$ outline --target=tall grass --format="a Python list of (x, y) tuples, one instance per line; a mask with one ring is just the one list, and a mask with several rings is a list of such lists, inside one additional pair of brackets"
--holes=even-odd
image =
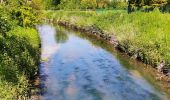
[(93, 25), (101, 29), (106, 33), (108, 33), (116, 36), (116, 37), (122, 46), (122, 49), (127, 49), (124, 51), (126, 51), (132, 55), (138, 55), (139, 59), (143, 61), (144, 63), (154, 65), (152, 66), (157, 66), (160, 62), (165, 61), (167, 66), (170, 67), (169, 62), (170, 64), (170, 24), (169, 26), (170, 20), (170, 14), (166, 13), (161, 13), (157, 10), (155, 10), (155, 11), (147, 13), (141, 12), (137, 12), (130, 14), (128, 14), (123, 11), (108, 11), (100, 13), (98, 13), (94, 11), (63, 11), (47, 12), (48, 18), (53, 18), (57, 20), (67, 21), (78, 26), (91, 26)]

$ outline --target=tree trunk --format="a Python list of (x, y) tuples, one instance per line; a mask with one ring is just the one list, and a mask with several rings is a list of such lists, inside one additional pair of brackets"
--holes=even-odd
[(0, 0), (0, 3), (3, 3), (3, 0)]

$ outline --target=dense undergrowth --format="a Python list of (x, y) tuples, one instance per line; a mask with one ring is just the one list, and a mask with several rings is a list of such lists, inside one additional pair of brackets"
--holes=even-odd
[(0, 92), (0, 99), (3, 100), (24, 100), (28, 99), (29, 91), (29, 87), (30, 85), (29, 80), (33, 78), (37, 73), (38, 71), (38, 67), (40, 56), (40, 52), (39, 47), (40, 41), (38, 33), (36, 29), (35, 30), (35, 26), (39, 21), (39, 15), (38, 15), (40, 11), (33, 8), (33, 4), (27, 4), (23, 1), (19, 0), (7, 0), (2, 3), (2, 5), (0, 2)]
[(19, 27), (13, 30), (9, 31), (9, 32), (5, 38), (2, 36), (0, 36), (0, 53), (1, 51), (0, 58), (0, 92), (1, 90), (0, 98), (8, 99), (17, 98), (21, 98), (20, 96), (24, 96), (22, 98), (27, 95), (29, 83), (28, 85), (28, 79), (29, 79), (35, 75), (38, 69), (37, 64), (38, 66), (39, 58), (39, 38), (36, 30), (30, 28), (26, 29)]
[(80, 27), (83, 26), (94, 26), (99, 28), (103, 30), (105, 33), (116, 36), (119, 42), (120, 46), (121, 49), (126, 52), (130, 55), (134, 57), (136, 57), (145, 63), (148, 64), (155, 66), (159, 65), (162, 62), (166, 62), (166, 66), (170, 67), (169, 62), (170, 64), (170, 33), (169, 35), (170, 29), (170, 14), (166, 13), (161, 13), (157, 10), (155, 10), (155, 11), (147, 13), (143, 12), (135, 12), (131, 14), (124, 13), (126, 12), (124, 11), (107, 11), (100, 13), (93, 11), (48, 11), (47, 14), (47, 18), (52, 18), (57, 21), (59, 20), (62, 21), (66, 21), (72, 24), (74, 24)]

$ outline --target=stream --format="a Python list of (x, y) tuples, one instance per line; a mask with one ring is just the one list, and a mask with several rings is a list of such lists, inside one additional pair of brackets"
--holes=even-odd
[(127, 61), (127, 57), (122, 55), (117, 51), (110, 45), (103, 41), (99, 39), (97, 39), (92, 36), (85, 35), (85, 33), (76, 32), (62, 28), (62, 27), (50, 25), (40, 25), (38, 28), (41, 37), (42, 43), (42, 52), (41, 57), (42, 61), (40, 65), (40, 81), (42, 93), (41, 94), (41, 99), (44, 100), (168, 100), (166, 94), (152, 84), (153, 82), (148, 80), (154, 78), (147, 73), (149, 78), (145, 78), (146, 74), (139, 70), (137, 70), (134, 68), (142, 65), (138, 64), (131, 64)]

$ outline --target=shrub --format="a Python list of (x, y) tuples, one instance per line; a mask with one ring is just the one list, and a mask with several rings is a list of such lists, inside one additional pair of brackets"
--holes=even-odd
[(37, 66), (39, 62), (39, 44), (40, 42), (37, 31), (33, 29), (29, 28), (25, 29), (20, 27), (18, 27), (13, 30), (9, 31), (6, 37), (0, 36), (0, 53), (1, 51), (0, 58), (0, 90), (5, 90), (0, 94), (0, 98), (7, 99), (15, 99), (17, 98), (26, 96), (28, 92), (29, 87), (28, 89), (29, 83), (28, 85), (28, 80), (36, 74), (38, 70), (38, 68)]
[(0, 6), (0, 13), (1, 11), (0, 16), (0, 33), (4, 35), (5, 33), (12, 29), (12, 27), (16, 26), (15, 25), (14, 21), (11, 20), (8, 10), (7, 11), (5, 7), (4, 9), (3, 5), (1, 8)]
[(17, 99), (21, 100), (25, 100), (28, 95), (29, 85), (30, 85), (28, 81), (37, 73), (38, 69), (40, 51), (39, 48), (40, 41), (39, 38), (37, 31), (32, 28), (39, 22), (41, 18), (41, 12), (40, 1), (42, 0), (34, 0), (26, 2), (23, 0), (3, 0), (4, 3), (0, 4), (0, 57), (0, 91), (1, 91), (0, 95), (0, 99), (10, 100)]

